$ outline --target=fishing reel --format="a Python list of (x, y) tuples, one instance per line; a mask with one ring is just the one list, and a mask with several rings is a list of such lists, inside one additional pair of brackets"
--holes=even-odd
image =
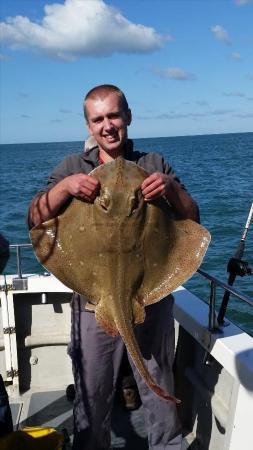
[[(241, 276), (242, 277), (246, 275), (252, 275), (252, 270), (249, 266), (247, 262), (241, 259), (244, 253), (245, 241), (249, 228), (253, 215), (253, 202), (252, 202), (248, 217), (243, 232), (240, 242), (234, 257), (230, 258), (227, 267), (227, 272), (229, 273), (228, 284), (230, 286), (232, 286), (237, 276)], [(224, 293), (219, 312), (217, 317), (217, 321), (219, 325), (224, 325), (224, 319), (230, 295), (229, 289), (224, 292)]]
[(252, 270), (249, 266), (249, 263), (238, 258), (234, 257), (231, 257), (229, 261), (227, 267), (227, 272), (236, 276), (240, 276), (242, 277), (246, 275), (252, 275)]

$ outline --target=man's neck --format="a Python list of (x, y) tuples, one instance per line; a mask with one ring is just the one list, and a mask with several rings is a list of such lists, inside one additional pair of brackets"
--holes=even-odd
[(119, 156), (122, 156), (124, 153), (123, 149), (114, 153), (114, 154), (109, 153), (104, 150), (100, 148), (99, 149), (99, 159), (106, 163), (115, 159)]

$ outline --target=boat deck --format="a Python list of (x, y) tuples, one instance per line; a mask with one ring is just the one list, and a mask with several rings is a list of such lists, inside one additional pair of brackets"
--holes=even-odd
[[(38, 391), (37, 389), (35, 393), (29, 391), (22, 396), (19, 403), (11, 403), (11, 407), (13, 419), (16, 429), (21, 429), (25, 426), (34, 426), (53, 427), (65, 432), (66, 438), (65, 450), (70, 450), (73, 437), (73, 429), (72, 402), (67, 399), (65, 390), (53, 391)], [(146, 432), (142, 405), (137, 410), (131, 411), (125, 411), (120, 401), (119, 395), (115, 395), (114, 408), (113, 408), (111, 432), (111, 449), (140, 450), (148, 450), (148, 445), (147, 432)], [(189, 437), (184, 440), (183, 450), (189, 449)]]
[[(184, 428), (191, 431), (182, 449), (207, 450), (252, 450), (251, 424), (253, 411), (253, 338), (229, 322), (221, 329), (209, 330), (209, 321), (210, 311), (207, 304), (181, 286), (174, 293), (175, 302), (174, 309), (177, 347), (175, 363), (177, 396), (184, 401), (179, 411)], [(4, 288), (0, 293), (1, 305), (2, 334), (0, 336), (0, 369), (4, 377), (12, 407), (13, 419), (20, 429), (25, 426), (51, 426), (61, 430), (66, 429), (71, 441), (66, 449), (70, 449), (73, 430), (72, 403), (66, 396), (66, 387), (73, 382), (71, 363), (67, 350), (69, 340), (70, 314), (69, 299), (71, 292), (53, 277), (32, 275), (27, 277), (27, 289), (12, 289), (12, 277), (0, 280)], [(135, 411), (126, 412), (116, 398), (113, 411), (112, 424), (112, 449), (123, 449), (140, 450), (148, 448), (147, 438), (142, 407)], [(20, 396), (20, 390), (25, 393)]]

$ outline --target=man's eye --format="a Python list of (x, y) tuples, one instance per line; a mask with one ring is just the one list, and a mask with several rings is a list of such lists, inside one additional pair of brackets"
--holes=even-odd
[(109, 120), (114, 120), (118, 119), (122, 117), (122, 114), (119, 112), (113, 112), (109, 114), (107, 115), (109, 116), (107, 116)]

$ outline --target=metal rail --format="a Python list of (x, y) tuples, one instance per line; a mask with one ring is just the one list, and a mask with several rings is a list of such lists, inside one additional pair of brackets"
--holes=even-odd
[(226, 283), (211, 275), (199, 268), (197, 272), (205, 278), (209, 280), (214, 283), (216, 284), (214, 285), (221, 287), (225, 290), (230, 292), (233, 295), (241, 300), (245, 301), (246, 302), (250, 305), (253, 306), (253, 299), (237, 290), (232, 287)]
[[(245, 302), (251, 306), (253, 306), (253, 299), (242, 293), (234, 288), (228, 284), (209, 274), (201, 269), (198, 269), (198, 273), (206, 279), (207, 279), (211, 282), (210, 285), (209, 308), (209, 314), (208, 327), (209, 331), (214, 332), (220, 329), (220, 325), (224, 325), (224, 321), (222, 324), (217, 320), (215, 311), (216, 293), (216, 287), (221, 287), (227, 292), (239, 299)], [(220, 311), (218, 315), (219, 317)], [(221, 307), (222, 309), (222, 304)]]
[(22, 258), (21, 253), (21, 249), (24, 248), (32, 248), (32, 244), (30, 243), (28, 244), (10, 244), (9, 247), (11, 249), (16, 249), (16, 254), (17, 270), (18, 278), (21, 279), (23, 278), (22, 271), (21, 260)]

